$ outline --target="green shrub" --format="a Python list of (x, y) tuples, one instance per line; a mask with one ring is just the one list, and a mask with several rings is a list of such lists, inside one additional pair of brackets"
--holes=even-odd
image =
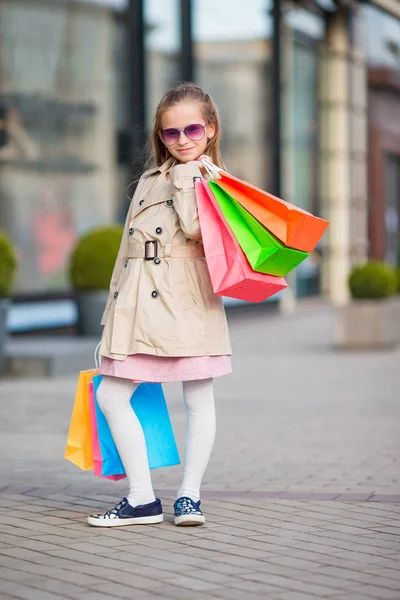
[(399, 293), (400, 295), (400, 266), (399, 266), (396, 271), (397, 283), (397, 293)]
[(380, 299), (390, 297), (396, 293), (396, 275), (395, 271), (391, 266), (381, 262), (370, 262), (363, 265), (354, 267), (349, 278), (349, 286), (352, 297), (356, 299)]
[(0, 298), (6, 298), (10, 296), (15, 272), (17, 264), (15, 253), (12, 243), (5, 233), (0, 231)]
[(123, 230), (122, 226), (117, 225), (113, 226), (103, 227), (88, 232), (80, 239), (74, 249), (70, 258), (69, 271), (69, 277), (73, 288), (77, 290), (88, 291), (107, 290), (109, 285), (120, 244)]

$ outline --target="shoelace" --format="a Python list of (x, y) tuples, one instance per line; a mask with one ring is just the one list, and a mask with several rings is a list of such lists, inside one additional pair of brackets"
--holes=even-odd
[(186, 499), (184, 499), (177, 504), (177, 510), (184, 513), (192, 513), (201, 514), (201, 513), (198, 508), (196, 508), (193, 502)]
[(120, 510), (124, 503), (124, 501), (120, 501), (114, 508), (109, 511), (108, 511), (103, 514), (98, 514), (97, 516), (98, 518), (109, 519), (115, 518), (118, 514), (119, 509)]

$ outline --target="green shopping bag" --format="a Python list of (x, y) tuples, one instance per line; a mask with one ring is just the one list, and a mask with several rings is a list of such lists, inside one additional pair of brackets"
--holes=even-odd
[(262, 225), (229, 194), (220, 188), (216, 182), (209, 181), (210, 187), (233, 233), (246, 256), (253, 270), (260, 272), (283, 277), (309, 256), (309, 253), (287, 247), (272, 234)]

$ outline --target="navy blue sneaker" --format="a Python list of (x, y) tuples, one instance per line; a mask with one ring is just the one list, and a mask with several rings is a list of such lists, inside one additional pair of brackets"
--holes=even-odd
[(88, 524), (93, 526), (108, 527), (134, 525), (141, 525), (159, 523), (163, 521), (163, 516), (162, 507), (160, 499), (156, 499), (154, 502), (133, 507), (129, 504), (126, 498), (122, 498), (124, 499), (111, 510), (102, 514), (92, 515), (88, 517)]
[(177, 499), (174, 505), (174, 524), (180, 526), (197, 526), (205, 523), (205, 518), (200, 508), (201, 501), (195, 502), (189, 497), (184, 496)]

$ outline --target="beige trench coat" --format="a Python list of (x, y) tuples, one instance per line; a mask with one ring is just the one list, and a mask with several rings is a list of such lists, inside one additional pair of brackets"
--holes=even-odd
[[(127, 355), (139, 353), (166, 357), (218, 355), (232, 354), (225, 313), (221, 298), (213, 293), (208, 270), (204, 257), (196, 203), (193, 178), (202, 175), (197, 166), (181, 164), (174, 166), (171, 160), (160, 167), (146, 171), (140, 179), (128, 212), (120, 248), (111, 280), (109, 296), (101, 322), (104, 326), (100, 350), (101, 355), (123, 361)], [(147, 258), (156, 257), (152, 260), (143, 260), (146, 252)], [(165, 176), (169, 169), (170, 179)]]

